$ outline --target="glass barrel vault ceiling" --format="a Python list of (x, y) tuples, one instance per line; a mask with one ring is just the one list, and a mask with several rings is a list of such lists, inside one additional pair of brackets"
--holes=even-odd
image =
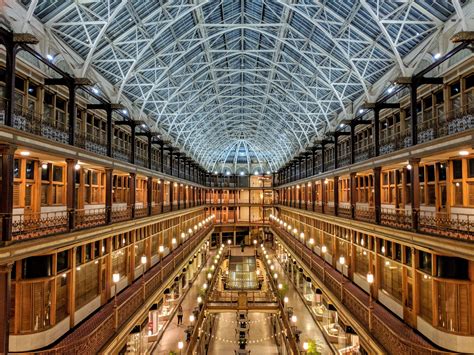
[[(237, 1), (161, 1), (84, 0), (80, 1), (38, 1), (33, 14), (50, 29), (49, 33), (68, 45), (83, 61), (81, 74), (87, 76), (90, 69), (95, 69), (115, 87), (117, 102), (125, 95), (133, 104), (134, 120), (146, 116), (154, 122), (153, 130), (164, 133), (178, 146), (210, 171), (235, 172), (276, 171), (297, 153), (337, 124), (339, 119), (351, 117), (350, 107), (353, 101), (368, 98), (374, 84), (391, 69), (398, 68), (398, 74), (404, 74), (405, 57), (435, 37), (443, 25), (456, 11), (452, 1), (439, 0), (393, 1), (360, 0), (280, 1), (243, 0)], [(32, 0), (20, 0), (27, 9)]]

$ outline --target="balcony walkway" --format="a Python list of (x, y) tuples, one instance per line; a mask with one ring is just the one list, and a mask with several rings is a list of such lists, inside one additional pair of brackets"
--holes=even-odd
[[(373, 324), (372, 334), (389, 353), (398, 354), (414, 353), (421, 354), (445, 354), (450, 353), (441, 350), (426, 339), (392, 313), (384, 306), (374, 301), (374, 309), (372, 314)], [(322, 284), (322, 273), (325, 269), (325, 284), (333, 294), (336, 297), (340, 300), (341, 275), (339, 272), (328, 265), (324, 269), (324, 263), (321, 257), (312, 252), (284, 230), (274, 225), (273, 230), (278, 231), (277, 235), (289, 246), (293, 254), (298, 256), (311, 270), (318, 278), (318, 282)], [(346, 278), (344, 285), (344, 300), (343, 304), (347, 307), (354, 317), (367, 327), (368, 321), (369, 295), (352, 282)]]
[[(114, 300), (112, 297), (108, 303), (104, 305), (97, 311), (74, 329), (67, 335), (52, 349), (38, 352), (38, 354), (50, 354), (54, 353), (69, 354), (96, 354), (115, 334)], [(189, 253), (196, 247), (204, 236), (212, 230), (212, 225), (204, 228), (196, 234), (189, 240), (175, 249), (160, 262), (145, 272), (145, 291), (146, 299), (152, 295), (175, 270), (175, 265), (177, 265), (189, 257)], [(117, 295), (118, 323), (118, 328), (125, 324), (130, 317), (143, 305), (143, 280), (141, 277), (136, 280), (122, 292)]]
[[(190, 323), (189, 318), (197, 304), (197, 298), (202, 285), (205, 283), (207, 274), (207, 268), (211, 266), (213, 260), (212, 256), (216, 253), (210, 253), (205, 266), (200, 270), (198, 275), (189, 287), (180, 304), (183, 309), (183, 324), (179, 325), (177, 323), (177, 315), (173, 312), (173, 317), (167, 326), (158, 342), (155, 342), (152, 346), (151, 354), (160, 355), (168, 355), (172, 350), (177, 351), (178, 347), (178, 342), (182, 341), (187, 348), (185, 330)], [(186, 352), (184, 348), (182, 352)]]
[(315, 341), (318, 345), (318, 349), (322, 355), (333, 354), (333, 353), (328, 344), (318, 325), (312, 316), (294, 285), (288, 278), (280, 264), (276, 259), (273, 252), (268, 251), (272, 258), (276, 273), (277, 273), (279, 282), (286, 282), (288, 287), (288, 291), (285, 296), (288, 297), (288, 303), (285, 308), (290, 307), (293, 309), (293, 313), (297, 318), (296, 324), (297, 329), (301, 331), (299, 344), (302, 351), (302, 343), (311, 340)]

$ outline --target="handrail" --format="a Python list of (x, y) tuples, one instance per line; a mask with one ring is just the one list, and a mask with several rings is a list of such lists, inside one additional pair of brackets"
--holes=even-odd
[[(119, 323), (117, 329), (114, 329), (115, 319), (115, 314), (113, 311), (114, 298), (110, 299), (109, 302), (98, 309), (96, 314), (102, 313), (103, 317), (98, 325), (96, 325), (93, 331), (70, 343), (61, 345), (61, 343), (66, 342), (71, 333), (57, 345), (50, 349), (32, 352), (31, 353), (44, 355), (49, 354), (95, 354), (115, 334), (117, 334), (120, 329), (127, 321), (138, 309), (143, 304), (143, 292), (142, 279), (137, 279), (120, 294), (117, 297), (121, 304), (117, 308)], [(173, 274), (173, 268), (165, 275), (161, 272), (169, 266), (176, 262), (175, 258), (181, 253), (180, 261), (185, 259), (181, 252), (188, 248), (188, 255), (213, 228), (213, 224), (209, 224), (207, 227), (200, 230), (189, 239), (175, 249), (157, 264), (148, 270), (145, 274), (145, 295), (150, 295), (159, 288), (165, 278)], [(159, 278), (160, 283), (153, 284)], [(122, 316), (119, 311), (123, 309)]]
[[(380, 321), (380, 325), (390, 332), (392, 336), (390, 339), (392, 343), (387, 345), (387, 338), (384, 332), (376, 333), (380, 330), (373, 326), (372, 334), (377, 333), (376, 339), (384, 346), (388, 348), (390, 344), (390, 348), (398, 349), (404, 354), (453, 354), (453, 352), (445, 351), (434, 348), (429, 348), (406, 339), (394, 332), (394, 330), (386, 326), (386, 321), (381, 320), (374, 310), (371, 314), (372, 318), (375, 318)], [(289, 247), (297, 255), (301, 254), (303, 249), (307, 249), (309, 248), (296, 238), (292, 237), (286, 230), (282, 229), (279, 225), (273, 224), (273, 230), (276, 231), (280, 238), (284, 240)], [(338, 298), (347, 308), (347, 302), (340, 298), (341, 282), (327, 271), (324, 279), (319, 281), (326, 285), (332, 292), (335, 298)], [(312, 270), (312, 259), (316, 260), (320, 263), (324, 262), (321, 257), (316, 254), (312, 251), (310, 255), (311, 257), (309, 265), (308, 264), (308, 258), (300, 258)], [(365, 322), (357, 317), (357, 313), (352, 313), (356, 318), (363, 323)], [(345, 284), (353, 284), (352, 280), (346, 280)], [(350, 294), (344, 287), (344, 295)], [(336, 283), (336, 287), (340, 290), (334, 290), (334, 286), (331, 285)], [(387, 310), (387, 314), (389, 317), (393, 317)], [(394, 344), (393, 342), (399, 342), (400, 344)], [(327, 281), (329, 277), (332, 281)], [(369, 308), (364, 305), (364, 309)]]

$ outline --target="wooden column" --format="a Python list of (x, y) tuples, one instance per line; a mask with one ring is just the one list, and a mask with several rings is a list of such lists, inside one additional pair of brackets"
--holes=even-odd
[(411, 159), (409, 162), (412, 167), (411, 172), (411, 198), (412, 220), (412, 229), (417, 232), (418, 229), (418, 219), (420, 208), (420, 190), (419, 171), (419, 167), (420, 159)]
[(76, 184), (75, 180), (76, 174), (76, 168), (77, 160), (73, 159), (66, 159), (67, 167), (66, 171), (67, 189), (66, 198), (69, 223), (68, 226), (69, 230), (73, 230), (75, 227), (75, 221), (76, 203), (77, 205), (76, 196)]
[(377, 167), (373, 169), (374, 179), (374, 196), (375, 216), (375, 223), (380, 225), (381, 221), (381, 167)]
[(357, 194), (356, 185), (357, 173), (353, 172), (350, 175), (350, 196), (351, 214), (351, 218), (355, 220), (356, 212)]
[(173, 191), (173, 182), (170, 181), (169, 186), (169, 199), (170, 211), (173, 211), (173, 198), (174, 200)]
[(108, 224), (112, 223), (112, 216), (113, 194), (113, 169), (109, 168), (106, 168), (105, 171), (105, 197), (106, 219), (106, 223)]
[(325, 179), (321, 179), (321, 211), (324, 215), (325, 211), (325, 206), (327, 202), (326, 189)]
[(165, 194), (165, 187), (166, 185), (164, 180), (163, 179), (160, 185), (161, 203), (161, 208), (160, 213), (162, 213), (164, 212)]
[[(179, 210), (181, 207), (181, 184), (178, 183), (177, 186), (177, 209)], [(178, 159), (178, 176), (179, 174), (179, 157)]]
[(148, 216), (150, 216), (152, 215), (153, 197), (153, 177), (148, 177), (147, 180), (147, 202), (148, 212)]
[(12, 145), (0, 145), (1, 163), (2, 170), (1, 193), (0, 205), (1, 231), (1, 238), (2, 242), (6, 242), (11, 241), (12, 235), (13, 192), (14, 186), (13, 180), (14, 160), (14, 154), (16, 147)]
[(334, 176), (334, 215), (337, 216), (338, 216), (338, 212), (339, 196), (339, 178), (338, 176)]
[(133, 219), (135, 218), (135, 214), (136, 194), (136, 174), (134, 173), (130, 173), (129, 180), (129, 200), (131, 208), (131, 218)]
[(4, 265), (0, 265), (0, 354), (8, 354), (9, 350), (9, 329), (11, 306), (11, 276), (12, 264), (8, 264)]

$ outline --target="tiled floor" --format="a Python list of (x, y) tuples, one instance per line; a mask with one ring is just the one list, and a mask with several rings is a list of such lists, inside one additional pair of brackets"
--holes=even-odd
[[(184, 316), (183, 317), (183, 324), (178, 326), (177, 322), (177, 318), (176, 314), (168, 326), (158, 344), (154, 344), (152, 354), (161, 355), (169, 355), (171, 350), (177, 351), (178, 347), (178, 342), (181, 341), (186, 345), (185, 336), (184, 332), (187, 326), (190, 325), (189, 317), (194, 309), (197, 305), (197, 299), (199, 291), (206, 279), (206, 267), (204, 267), (187, 293), (181, 304), (183, 309)], [(212, 257), (208, 257), (207, 266), (210, 266), (212, 262)]]
[[(286, 295), (289, 300), (287, 306), (293, 308), (293, 313), (297, 318), (296, 325), (298, 329), (302, 331), (299, 344), (302, 350), (302, 344), (306, 341), (311, 340), (315, 340), (317, 344), (320, 344), (322, 354), (332, 354), (332, 351), (328, 345), (320, 329), (314, 320), (306, 306), (296, 290), (292, 282), (288, 280), (283, 280), (288, 286), (288, 291)], [(273, 258), (275, 269), (278, 274), (278, 278), (281, 283), (284, 277), (284, 272), (280, 265), (275, 258)]]
[[(250, 313), (248, 318), (250, 322), (248, 339), (249, 343), (246, 348), (252, 354), (278, 355), (278, 350), (272, 336), (271, 324), (267, 314), (257, 313)], [(220, 313), (216, 322), (216, 328), (213, 339), (210, 344), (209, 351), (209, 355), (233, 354), (238, 349), (237, 340), (238, 338), (235, 332), (236, 321), (236, 317), (235, 313)]]

